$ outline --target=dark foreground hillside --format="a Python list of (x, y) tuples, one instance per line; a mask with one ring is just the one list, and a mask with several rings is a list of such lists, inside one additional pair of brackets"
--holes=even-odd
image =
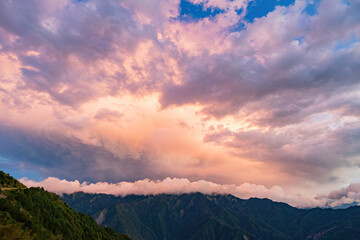
[(351, 207), (347, 209), (322, 209), (318, 208), (307, 210), (294, 208), (284, 203), (279, 203), (266, 199), (256, 199), (242, 200), (231, 195), (219, 195), (211, 196), (198, 193), (192, 194), (172, 195), (138, 196), (116, 197), (111, 195), (75, 193), (70, 195), (64, 195), (62, 199), (75, 209), (79, 211), (90, 215), (100, 224), (108, 226), (119, 232), (123, 232), (138, 240), (158, 240), (167, 239), (178, 240), (187, 239), (226, 240), (230, 239), (259, 240), (360, 240), (360, 207)]
[(16, 180), (1, 171), (0, 172), (0, 239), (12, 240), (13, 239), (31, 239), (42, 240), (57, 239), (62, 240), (69, 239), (81, 239), (88, 240), (93, 239), (100, 240), (98, 239), (121, 240), (130, 239), (125, 235), (117, 233), (112, 229), (99, 226), (91, 217), (81, 213), (78, 213), (66, 204), (55, 194), (45, 191), (41, 188), (27, 188)]

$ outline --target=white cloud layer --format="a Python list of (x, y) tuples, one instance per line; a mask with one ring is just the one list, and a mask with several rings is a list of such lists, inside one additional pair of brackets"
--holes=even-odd
[[(218, 184), (208, 181), (203, 180), (197, 181), (191, 181), (186, 178), (167, 178), (163, 180), (157, 180), (155, 181), (147, 179), (140, 180), (133, 182), (124, 181), (116, 183), (101, 182), (93, 183), (83, 182), (81, 183), (77, 180), (73, 181), (61, 180), (59, 178), (51, 177), (39, 182), (23, 178), (19, 181), (29, 187), (42, 187), (47, 190), (61, 195), (65, 193), (68, 194), (81, 191), (87, 193), (100, 193), (109, 194), (117, 196), (136, 195), (175, 194), (191, 193), (198, 192), (205, 194), (231, 194), (242, 199), (247, 199), (252, 197), (261, 198), (267, 198), (275, 201), (287, 203), (295, 207), (304, 208), (321, 207), (325, 207), (329, 206), (334, 207), (347, 203), (353, 203), (355, 199), (351, 202), (348, 197), (348, 201), (341, 201), (347, 190), (354, 187), (351, 187), (330, 193), (329, 196), (318, 196), (314, 198), (309, 197), (298, 194), (289, 194), (281, 187), (276, 185), (269, 188), (262, 185), (244, 183), (240, 185), (228, 184)], [(356, 198), (360, 203), (360, 184), (357, 184), (357, 194), (351, 192), (349, 196), (356, 196)]]

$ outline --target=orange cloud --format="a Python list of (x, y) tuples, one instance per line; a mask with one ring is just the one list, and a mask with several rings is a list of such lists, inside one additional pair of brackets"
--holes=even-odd
[[(204, 7), (217, 7), (222, 11), (212, 18), (206, 17), (185, 22), (179, 18), (179, 0), (125, 0), (120, 2), (95, 0), (89, 1), (29, 1), (20, 4), (16, 1), (0, 1), (0, 149), (0, 156), (11, 160), (14, 166), (21, 164), (39, 172), (40, 176), (53, 176), (98, 181), (182, 178), (240, 185), (245, 182), (266, 186), (280, 185), (286, 189), (305, 189), (319, 185), (326, 187), (347, 181), (352, 168), (358, 168), (360, 130), (359, 85), (359, 19), (352, 17), (358, 15), (360, 3), (348, 0), (350, 6), (339, 0), (331, 0), (331, 4), (319, 3), (318, 15), (310, 16), (304, 12), (305, 0), (286, 7), (278, 7), (266, 16), (247, 23), (244, 18), (248, 1), (213, 1), (191, 0), (192, 3), (204, 3)], [(241, 30), (233, 27), (241, 23), (245, 25)], [(236, 12), (243, 7), (244, 13)]]

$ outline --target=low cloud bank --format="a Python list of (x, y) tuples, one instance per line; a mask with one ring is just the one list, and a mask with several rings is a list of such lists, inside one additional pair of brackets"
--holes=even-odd
[(268, 198), (276, 201), (285, 202), (293, 206), (302, 208), (336, 206), (350, 202), (338, 201), (346, 195), (348, 199), (355, 194), (348, 195), (355, 187), (357, 190), (357, 200), (360, 200), (360, 184), (354, 185), (350, 185), (348, 188), (330, 193), (329, 196), (318, 196), (314, 198), (303, 196), (299, 194), (288, 194), (284, 189), (279, 186), (274, 186), (270, 188), (260, 185), (245, 183), (240, 185), (226, 184), (217, 184), (209, 181), (201, 180), (193, 182), (185, 178), (167, 178), (163, 180), (157, 180), (155, 181), (147, 179), (130, 182), (109, 183), (105, 182), (90, 183), (86, 182), (81, 183), (77, 180), (73, 181), (61, 180), (54, 177), (50, 177), (42, 181), (38, 182), (24, 178), (19, 181), (29, 187), (42, 187), (47, 190), (58, 194), (71, 193), (80, 191), (88, 193), (100, 193), (111, 194), (116, 196), (137, 195), (153, 195), (165, 193), (168, 194), (176, 194), (200, 192), (204, 194), (230, 194), (243, 199), (254, 197), (261, 198)]
[(328, 202), (328, 207), (333, 207), (350, 204), (354, 204), (355, 203), (359, 205), (360, 203), (360, 183), (351, 183), (350, 185), (344, 188), (330, 192), (328, 195), (320, 195), (316, 197), (315, 198), (315, 199)]

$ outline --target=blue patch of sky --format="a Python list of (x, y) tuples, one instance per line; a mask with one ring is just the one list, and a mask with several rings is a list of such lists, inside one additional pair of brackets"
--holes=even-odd
[(350, 0), (342, 0), (342, 2), (346, 4), (348, 6), (352, 5), (350, 4)]
[(246, 26), (244, 22), (240, 21), (239, 22), (231, 26), (227, 29), (230, 32), (239, 32), (246, 29)]
[(237, 15), (241, 15), (244, 11), (244, 8), (239, 8), (241, 9), (235, 10), (237, 14)]
[[(277, 6), (288, 6), (294, 4), (296, 0), (251, 0), (246, 8), (246, 12), (244, 18), (237, 23), (227, 29), (231, 32), (237, 32), (246, 29), (246, 25), (243, 21), (251, 23), (257, 18), (260, 18), (265, 16), (270, 12), (274, 11)], [(203, 3), (195, 4), (187, 0), (181, 0), (178, 8), (179, 13), (178, 17), (170, 19), (172, 20), (186, 22), (195, 22), (205, 18), (213, 19), (217, 15), (224, 12), (224, 9), (214, 8), (206, 8)], [(317, 9), (319, 4), (322, 0), (307, 0), (308, 4), (303, 11), (309, 15), (313, 15), (317, 14)], [(245, 9), (241, 8), (236, 11), (238, 15), (244, 14)], [(297, 40), (302, 44), (303, 38)], [(342, 0), (347, 1), (349, 0)]]
[(28, 179), (36, 181), (40, 181), (44, 179), (42, 178), (41, 178), (39, 174), (33, 171), (26, 170), (22, 170), (6, 169), (6, 168), (1, 170), (9, 174), (16, 179), (20, 179), (24, 177), (28, 178)]
[(7, 163), (11, 162), (11, 160), (7, 158), (0, 156), (0, 163)]
[(350, 38), (346, 40), (342, 40), (338, 41), (336, 45), (335, 46), (335, 51), (346, 50), (347, 50), (351, 49), (354, 45), (355, 44), (360, 42), (360, 39), (355, 36), (357, 35), (353, 34), (352, 34)]
[(179, 16), (172, 20), (177, 20), (187, 22), (193, 22), (198, 21), (205, 18), (213, 19), (214, 17), (220, 13), (224, 12), (224, 10), (217, 8), (205, 8), (204, 3), (201, 3), (195, 4), (191, 2), (185, 0), (181, 0), (179, 6)]
[(18, 162), (15, 162), (8, 158), (1, 156), (0, 157), (0, 169), (4, 172), (9, 174), (13, 177), (17, 179), (21, 179), (20, 178), (26, 177), (33, 180), (39, 181), (41, 180), (40, 176), (37, 172), (30, 170), (26, 170), (22, 168)]
[[(253, 0), (251, 1), (250, 1), (246, 9), (246, 13), (243, 19), (236, 24), (230, 27), (229, 26), (229, 31), (232, 32), (236, 32), (241, 31), (246, 29), (246, 25), (245, 22), (249, 22), (252, 23), (256, 18), (260, 18), (266, 16), (268, 13), (273, 11), (278, 6), (288, 6), (292, 4), (294, 4), (295, 0)], [(239, 8), (241, 9), (236, 10), (237, 14), (240, 15), (244, 13), (244, 8)]]
[(312, 16), (316, 15), (318, 12), (318, 8), (321, 1), (322, 0), (308, 0), (307, 4), (303, 12), (304, 12), (309, 15)]
[(305, 36), (301, 36), (293, 39), (297, 41), (298, 41), (300, 45), (303, 43), (306, 37)]
[(294, 4), (295, 0), (254, 0), (250, 1), (246, 9), (246, 14), (244, 18), (245, 20), (249, 22), (253, 22), (255, 18), (260, 18), (265, 16), (270, 12), (274, 11), (277, 6), (288, 6), (292, 4)]

